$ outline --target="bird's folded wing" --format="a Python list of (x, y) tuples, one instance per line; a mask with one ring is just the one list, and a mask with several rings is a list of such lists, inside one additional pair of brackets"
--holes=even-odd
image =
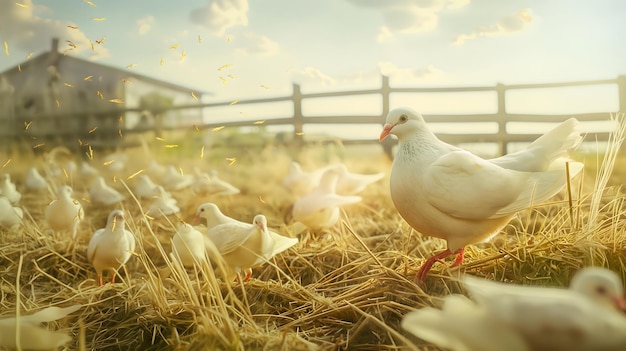
[(445, 298), (442, 310), (428, 307), (407, 314), (401, 323), (403, 328), (422, 339), (454, 351), (499, 351), (505, 350), (514, 351), (526, 351), (530, 350), (518, 332), (489, 315), (486, 310), (461, 295), (450, 295)]
[(229, 223), (221, 224), (210, 229), (207, 235), (212, 240), (216, 247), (222, 255), (230, 253), (242, 245), (253, 234), (256, 229), (252, 224), (244, 224), (233, 222), (235, 223)]
[(504, 169), (466, 151), (454, 151), (441, 157), (430, 165), (424, 174), (423, 185), (427, 201), (433, 206), (450, 216), (466, 219), (480, 220), (492, 217), (501, 209), (513, 203), (524, 189), (528, 180), (530, 173)]
[(91, 240), (89, 242), (87, 251), (87, 255), (89, 262), (92, 262), (94, 258), (97, 248), (102, 236), (106, 230), (105, 228), (101, 228), (101, 229), (96, 230), (92, 236)]

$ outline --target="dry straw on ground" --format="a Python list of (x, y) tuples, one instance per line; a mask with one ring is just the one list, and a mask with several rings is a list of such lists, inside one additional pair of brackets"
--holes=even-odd
[[(617, 184), (605, 184), (612, 168), (610, 152), (597, 178), (592, 166), (570, 184), (571, 191), (546, 204), (523, 211), (491, 242), (467, 247), (466, 265), (452, 270), (438, 263), (422, 289), (412, 279), (424, 256), (445, 247), (441, 240), (424, 237), (410, 229), (396, 213), (388, 193), (388, 178), (366, 189), (362, 203), (345, 207), (340, 225), (321, 233), (300, 233), (302, 241), (264, 266), (255, 269), (251, 281), (224, 281), (218, 272), (206, 266), (184, 271), (168, 260), (176, 218), (152, 220), (142, 214), (146, 204), (131, 197), (125, 184), (133, 184), (127, 177), (137, 172), (145, 161), (145, 150), (128, 150), (133, 163), (116, 176), (116, 187), (130, 196), (122, 205), (129, 215), (127, 222), (138, 241), (137, 251), (116, 284), (97, 287), (94, 270), (86, 260), (86, 245), (92, 232), (103, 226), (110, 208), (97, 208), (83, 201), (87, 220), (81, 224), (76, 245), (69, 236), (53, 234), (42, 219), (43, 210), (52, 195), (25, 194), (21, 204), (26, 211), (24, 226), (16, 230), (2, 229), (0, 236), (0, 316), (16, 315), (17, 303), (22, 314), (49, 306), (84, 305), (78, 312), (48, 327), (67, 331), (73, 338), (67, 350), (132, 350), (391, 350), (400, 349), (437, 350), (400, 329), (401, 318), (412, 309), (438, 304), (443, 295), (462, 291), (457, 278), (461, 272), (515, 284), (565, 286), (574, 272), (585, 265), (609, 266), (624, 278), (626, 253), (626, 197)], [(271, 144), (263, 150), (238, 151), (237, 155), (219, 155), (220, 150), (201, 160), (196, 156), (180, 160), (173, 151), (153, 148), (150, 153), (162, 163), (175, 163), (190, 173), (193, 167), (219, 169), (220, 175), (242, 189), (242, 194), (230, 197), (201, 198), (186, 190), (173, 194), (180, 200), (182, 220), (191, 221), (197, 205), (209, 201), (217, 203), (225, 214), (247, 222), (257, 213), (266, 214), (270, 228), (284, 235), (293, 235), (290, 218), (291, 195), (279, 186), (291, 159), (289, 151)], [(306, 169), (341, 160), (354, 172), (389, 172), (390, 162), (381, 154), (374, 157), (338, 145), (311, 147), (297, 156)], [(19, 186), (28, 165), (42, 161), (38, 157), (10, 155), (12, 162), (2, 171), (12, 173)], [(61, 177), (56, 183), (70, 182), (79, 197), (87, 197), (86, 179)], [(162, 280), (159, 270), (168, 265), (173, 274)]]

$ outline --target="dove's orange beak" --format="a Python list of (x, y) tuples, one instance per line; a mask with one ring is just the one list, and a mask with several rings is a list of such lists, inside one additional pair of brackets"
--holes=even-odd
[(622, 297), (620, 296), (612, 298), (613, 301), (612, 301), (615, 307), (616, 308), (620, 311), (622, 312), (626, 312), (626, 300)]
[(390, 133), (394, 125), (388, 123), (383, 126), (383, 130), (380, 135), (379, 138), (379, 142), (382, 142)]
[(199, 221), (200, 217), (199, 213), (196, 213), (193, 220), (193, 224), (197, 224)]

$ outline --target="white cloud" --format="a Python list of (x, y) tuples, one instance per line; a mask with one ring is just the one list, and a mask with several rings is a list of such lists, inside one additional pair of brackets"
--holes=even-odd
[(430, 81), (440, 78), (443, 74), (443, 72), (432, 64), (425, 67), (415, 68), (401, 68), (392, 62), (384, 61), (378, 62), (378, 68), (381, 74), (393, 79), (397, 82), (399, 81), (406, 82), (423, 82), (427, 80)]
[(306, 67), (302, 69), (295, 70), (291, 71), (292, 81), (300, 85), (311, 84), (323, 86), (331, 86), (337, 84), (337, 80), (326, 74), (321, 71), (320, 69), (312, 67)]
[(155, 22), (155, 18), (154, 17), (149, 15), (149, 16), (144, 17), (137, 20), (138, 31), (139, 35), (144, 35), (148, 33), (152, 28)]
[(490, 37), (501, 36), (523, 31), (533, 20), (532, 11), (527, 8), (521, 10), (514, 14), (498, 20), (495, 24), (488, 26), (481, 26), (471, 33), (458, 35), (455, 39), (452, 44), (457, 46), (465, 43), (466, 41), (475, 39), (479, 37)]
[(19, 3), (25, 6), (18, 6), (15, 1), (9, 0), (0, 0), (0, 37), (7, 41), (10, 48), (13, 47), (28, 52), (38, 52), (49, 49), (52, 38), (57, 37), (60, 41), (60, 49), (61, 51), (71, 48), (64, 45), (70, 42), (77, 46), (70, 51), (75, 54), (85, 53), (92, 60), (110, 56), (108, 49), (100, 45), (95, 45), (95, 51), (92, 51), (89, 39), (79, 28), (75, 29), (67, 27), (74, 24), (68, 21), (55, 20), (38, 17), (35, 12), (42, 11), (42, 7), (33, 5), (31, 0), (23, 0)]
[(267, 37), (250, 32), (245, 32), (240, 36), (234, 37), (232, 40), (233, 44), (237, 46), (236, 52), (241, 55), (252, 55), (269, 56), (277, 54), (279, 50), (279, 44), (273, 41)]
[(377, 41), (381, 43), (386, 41), (392, 38), (396, 35), (404, 35), (432, 31), (437, 27), (439, 20), (439, 13), (445, 10), (454, 10), (459, 9), (469, 4), (470, 0), (389, 0), (385, 1), (379, 0), (346, 0), (356, 5), (362, 7), (376, 9), (382, 12), (383, 19), (383, 23), (377, 36)]
[(214, 34), (218, 36), (223, 36), (227, 29), (237, 26), (248, 26), (248, 20), (247, 14), (249, 9), (248, 0), (212, 0), (206, 5), (192, 10), (190, 17), (191, 21), (196, 24), (204, 27), (208, 29)]

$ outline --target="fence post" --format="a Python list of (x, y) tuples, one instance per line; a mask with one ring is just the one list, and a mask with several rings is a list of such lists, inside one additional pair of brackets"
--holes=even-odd
[(304, 120), (302, 112), (302, 96), (301, 92), (300, 85), (296, 83), (293, 83), (293, 93), (292, 98), (294, 110), (293, 116), (294, 134), (294, 139), (297, 145), (301, 145), (303, 142), (303, 128)]
[(505, 98), (506, 88), (503, 84), (497, 82), (496, 86), (497, 100), (497, 113), (498, 135), (500, 140), (498, 145), (499, 149), (499, 154), (503, 155), (507, 154), (508, 150), (508, 135), (506, 129), (507, 120), (506, 115), (506, 102)]

